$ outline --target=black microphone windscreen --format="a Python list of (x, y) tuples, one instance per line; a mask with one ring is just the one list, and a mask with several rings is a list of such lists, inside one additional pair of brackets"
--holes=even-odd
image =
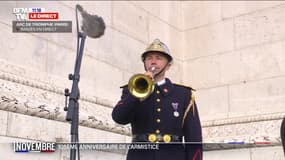
[(96, 15), (92, 15), (88, 14), (85, 17), (84, 15), (82, 29), (88, 36), (93, 38), (97, 38), (103, 35), (105, 30), (105, 24), (102, 18)]
[(87, 35), (88, 36), (92, 38), (98, 38), (103, 35), (104, 35), (105, 28), (105, 24), (103, 18), (100, 17), (96, 15), (91, 15), (84, 10), (82, 6), (78, 5), (76, 6), (81, 13), (83, 19), (82, 22), (83, 23), (81, 27), (81, 28)]

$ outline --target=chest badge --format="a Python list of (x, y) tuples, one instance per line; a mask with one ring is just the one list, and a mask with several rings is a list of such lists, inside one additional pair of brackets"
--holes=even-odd
[(177, 103), (173, 103), (172, 101), (172, 107), (174, 111), (173, 113), (174, 117), (179, 117), (179, 112), (176, 110), (178, 110), (179, 104)]
[(166, 88), (165, 88), (162, 90), (166, 93), (168, 93), (168, 89)]

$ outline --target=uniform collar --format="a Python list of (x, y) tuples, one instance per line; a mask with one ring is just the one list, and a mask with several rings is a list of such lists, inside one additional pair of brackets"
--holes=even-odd
[(166, 79), (165, 78), (163, 79), (162, 80), (157, 82), (156, 84), (159, 86), (160, 86), (166, 83)]
[(166, 96), (171, 93), (174, 88), (174, 86), (172, 82), (167, 78), (164, 79), (165, 82), (163, 84), (159, 85), (157, 84), (158, 89), (159, 89), (162, 94), (162, 95)]

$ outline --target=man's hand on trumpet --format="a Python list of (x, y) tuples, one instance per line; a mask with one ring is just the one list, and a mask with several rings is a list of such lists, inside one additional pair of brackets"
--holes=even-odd
[(153, 81), (155, 80), (154, 77), (154, 73), (155, 67), (154, 66), (152, 67), (151, 68), (147, 70), (148, 71), (143, 74), (147, 76)]

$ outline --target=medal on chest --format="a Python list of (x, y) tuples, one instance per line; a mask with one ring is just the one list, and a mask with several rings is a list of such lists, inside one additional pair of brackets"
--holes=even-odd
[(178, 110), (179, 104), (177, 103), (172, 103), (172, 107), (174, 111), (173, 114), (174, 117), (179, 117), (179, 113)]

